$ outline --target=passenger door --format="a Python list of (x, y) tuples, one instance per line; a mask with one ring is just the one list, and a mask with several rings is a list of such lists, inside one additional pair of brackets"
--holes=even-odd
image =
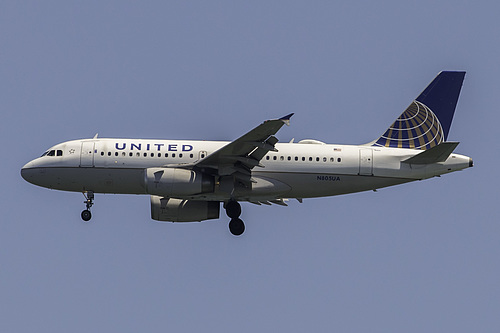
[(80, 167), (93, 167), (94, 165), (94, 152), (95, 142), (91, 141), (84, 141), (81, 146), (81, 150)]
[(359, 152), (359, 175), (365, 175), (372, 176), (373, 174), (373, 150), (371, 149), (360, 149)]

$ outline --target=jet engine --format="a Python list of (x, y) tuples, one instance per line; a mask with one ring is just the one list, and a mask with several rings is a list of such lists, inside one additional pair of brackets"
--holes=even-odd
[(220, 212), (220, 203), (215, 201), (202, 201), (184, 200), (172, 198), (167, 198), (151, 195), (151, 218), (158, 221), (179, 222), (190, 222), (201, 221), (211, 219), (218, 219)]
[(148, 194), (170, 197), (180, 197), (204, 193), (210, 193), (214, 191), (215, 183), (214, 178), (208, 175), (191, 170), (178, 168), (148, 168), (145, 172), (145, 180), (146, 190)]

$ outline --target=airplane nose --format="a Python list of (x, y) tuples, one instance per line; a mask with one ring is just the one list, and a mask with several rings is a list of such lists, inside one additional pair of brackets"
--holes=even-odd
[(24, 180), (29, 181), (28, 178), (29, 180), (29, 174), (30, 172), (28, 166), (29, 162), (28, 164), (24, 165), (21, 170), (21, 175)]
[(35, 170), (33, 167), (33, 163), (31, 162), (29, 162), (23, 166), (21, 170), (21, 174), (22, 178), (28, 182), (33, 183), (33, 178), (35, 174)]
[(472, 158), (469, 158), (469, 167), (473, 167), (474, 164)]

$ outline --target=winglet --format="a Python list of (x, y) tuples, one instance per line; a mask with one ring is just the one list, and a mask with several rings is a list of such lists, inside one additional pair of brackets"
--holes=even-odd
[(288, 126), (290, 125), (290, 118), (295, 114), (293, 113), (290, 114), (285, 116), (281, 118), (278, 119), (281, 120)]

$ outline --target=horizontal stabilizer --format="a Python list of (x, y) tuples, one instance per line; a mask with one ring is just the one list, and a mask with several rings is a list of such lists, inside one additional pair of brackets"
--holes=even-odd
[(444, 142), (440, 144), (422, 152), (422, 153), (416, 155), (402, 162), (404, 163), (413, 164), (430, 164), (442, 162), (446, 161), (446, 160), (455, 149), (458, 146), (459, 142)]

